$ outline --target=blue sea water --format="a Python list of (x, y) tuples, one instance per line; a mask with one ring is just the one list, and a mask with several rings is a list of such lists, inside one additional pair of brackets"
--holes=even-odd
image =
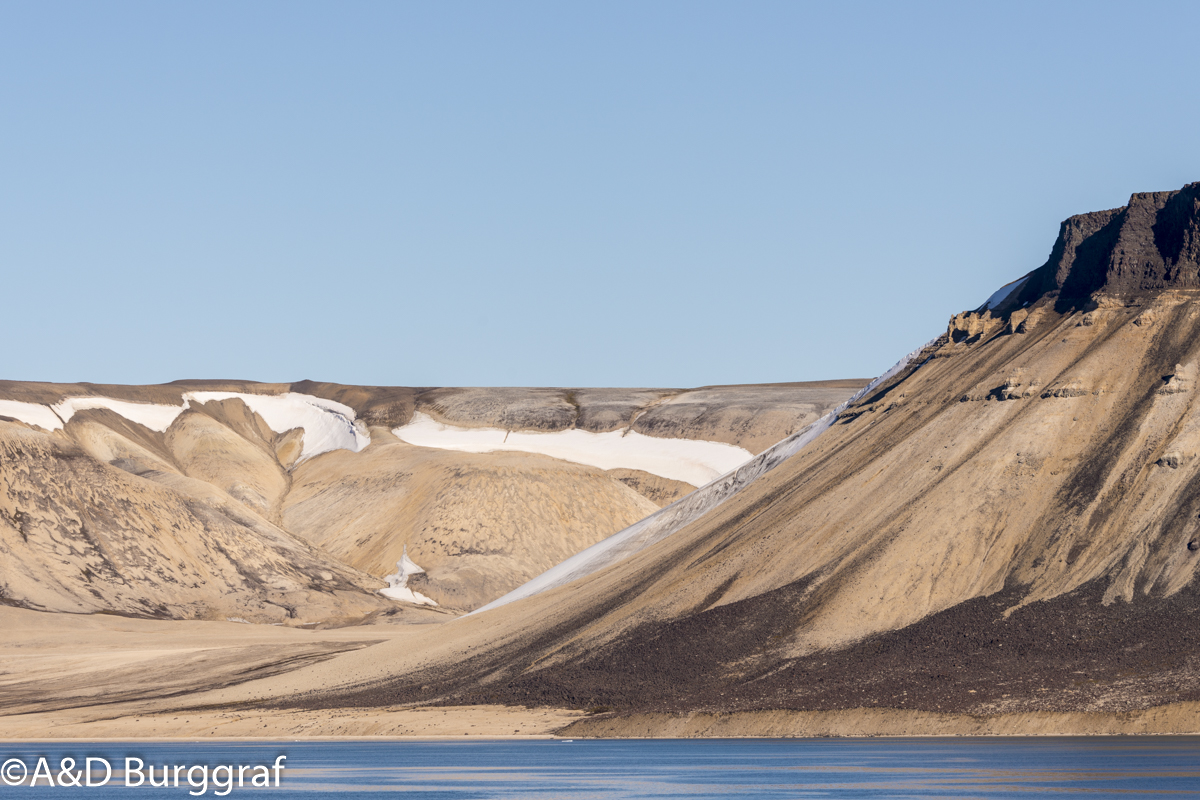
[[(1102, 738), (961, 738), (714, 740), (577, 740), (370, 742), (0, 744), (0, 760), (18, 759), (32, 773), (41, 757), (59, 778), (63, 758), (72, 758), (80, 768), (87, 756), (106, 758), (115, 774), (104, 787), (48, 786), (44, 777), (37, 786), (0, 784), (0, 798), (144, 798), (229, 797), (314, 798), (329, 794), (345, 800), (395, 794), (414, 800), (601, 798), (1024, 798), (1032, 796), (1147, 797), (1200, 797), (1200, 737), (1110, 737)], [(246, 766), (242, 787), (190, 786), (183, 771), (179, 788), (124, 787), (124, 758), (135, 757), (149, 764), (191, 767)], [(279, 788), (250, 788), (254, 765), (272, 766), (279, 755), (286, 755)], [(93, 782), (104, 777), (97, 761)]]

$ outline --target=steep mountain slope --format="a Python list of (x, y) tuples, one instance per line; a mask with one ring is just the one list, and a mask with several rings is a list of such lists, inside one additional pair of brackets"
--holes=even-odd
[(1047, 264), (951, 322), (948, 331), (895, 376), (872, 390), (804, 449), (669, 536), (583, 578), (448, 625), (417, 661), (388, 662), (388, 649), (344, 657), (360, 669), (358, 682), (316, 701), (331, 704), (411, 701), (594, 704), (629, 710), (847, 709), (865, 705), (990, 714), (1004, 710), (1141, 708), (1200, 697), (1200, 598), (1195, 577), (1200, 560), (1200, 416), (1196, 384), (1200, 361), (1200, 298), (1196, 244), (1200, 239), (1200, 183), (1177, 192), (1134, 195), (1126, 208), (1067, 220)]

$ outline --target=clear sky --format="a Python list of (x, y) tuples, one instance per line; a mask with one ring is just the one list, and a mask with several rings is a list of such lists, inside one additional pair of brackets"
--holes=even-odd
[(1043, 263), (1066, 215), (1122, 205), (1133, 191), (1168, 190), (1200, 179), (1200, 3), (543, 2), (10, 2), (0, 5), (0, 378), (147, 384), (181, 378), (313, 379), (365, 384), (452, 385), (682, 386), (871, 376), (944, 329), (949, 315), (981, 303), (996, 287)]

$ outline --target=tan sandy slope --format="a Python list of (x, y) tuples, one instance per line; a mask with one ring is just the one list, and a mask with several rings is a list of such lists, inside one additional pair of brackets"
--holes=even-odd
[(478, 607), (592, 544), (657, 510), (659, 506), (602, 470), (531, 454), (513, 453), (471, 454), (415, 447), (396, 440), (386, 429), (374, 428), (372, 446), (362, 453), (336, 452), (303, 464), (294, 472), (283, 515), (284, 526), (351, 565), (377, 575), (393, 572), (404, 548), (428, 573), (409, 584), (443, 605), (464, 610)]
[[(845, 419), (792, 460), (680, 534), (590, 582), (556, 593), (557, 620), (577, 615), (583, 626), (558, 644), (564, 654), (605, 641), (633, 623), (679, 616), (735, 602), (808, 578), (808, 603), (791, 637), (774, 645), (785, 654), (843, 645), (878, 631), (897, 629), (975, 596), (993, 594), (1010, 581), (1023, 587), (1023, 603), (1056, 596), (1103, 576), (1107, 580), (1106, 602), (1129, 602), (1142, 595), (1172, 595), (1193, 580), (1200, 556), (1187, 546), (1200, 535), (1192, 486), (1200, 472), (1200, 417), (1195, 410), (1200, 337), (1200, 303), (1189, 293), (1169, 292), (1135, 303), (1104, 301), (1095, 309), (1058, 315), (1048, 301), (1030, 311), (1026, 332), (1014, 334), (1004, 321), (984, 313), (977, 336), (959, 343), (946, 339), (928, 351), (925, 364), (853, 409)], [(623, 594), (627, 598), (597, 620), (591, 609)]]
[[(143, 442), (121, 436), (105, 425), (81, 418), (70, 423), (67, 435), (49, 435), (12, 424), (0, 424), (0, 595), (6, 604), (69, 612), (109, 610), (138, 615), (204, 619), (237, 616), (261, 623), (360, 617), (386, 607), (371, 592), (379, 583), (368, 575), (341, 564), (211, 484), (186, 475)], [(129, 466), (135, 473), (111, 464), (112, 460)]]
[(1106, 301), (1093, 310), (1056, 314), (1049, 301), (1032, 309), (1025, 333), (1013, 333), (1004, 321), (983, 314), (980, 333), (959, 343), (945, 339), (927, 353), (927, 362), (863, 403), (809, 448), (681, 533), (586, 583), (556, 591), (553, 599), (508, 612), (512, 625), (551, 626), (560, 622), (573, 631), (543, 653), (553, 659), (574, 657), (650, 620), (671, 619), (747, 599), (803, 579), (807, 600), (790, 636), (771, 645), (781, 656), (848, 644), (873, 633), (899, 628), (974, 597), (993, 594), (1010, 582), (1023, 588), (1022, 603), (1053, 597), (1104, 577), (1107, 602), (1128, 602), (1144, 595), (1172, 595), (1193, 580), (1200, 556), (1187, 546), (1200, 535), (1193, 485), (1200, 473), (1200, 416), (1195, 413), (1200, 303), (1189, 293), (1169, 292), (1130, 305)]

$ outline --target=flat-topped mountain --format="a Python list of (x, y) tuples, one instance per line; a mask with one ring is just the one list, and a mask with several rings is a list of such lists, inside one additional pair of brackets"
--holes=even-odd
[[(1196, 184), (1177, 192), (1135, 195), (1126, 209), (1069, 219), (1047, 265), (1032, 274), (1039, 280), (1065, 264), (1061, 285), (1040, 294), (1012, 284), (975, 311), (956, 315), (947, 331), (855, 402), (796, 454), (729, 491), (716, 504), (616, 559), (449, 626), (410, 663), (386, 647), (344, 657), (361, 670), (358, 679), (307, 701), (331, 704), (504, 702), (611, 708), (618, 712), (842, 711), (875, 708), (990, 715), (1039, 711), (1125, 711), (1200, 698), (1200, 393), (1200, 300), (1193, 291)], [(616, 718), (604, 731), (651, 730)]]

